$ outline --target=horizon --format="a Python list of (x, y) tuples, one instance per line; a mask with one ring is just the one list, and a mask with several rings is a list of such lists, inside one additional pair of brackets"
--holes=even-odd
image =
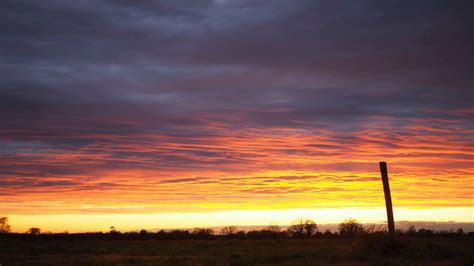
[(249, 0), (157, 1), (7, 1), (0, 1), (0, 23), (7, 26), (0, 33), (0, 216), (9, 218), (13, 232), (23, 232), (32, 226), (54, 232), (100, 231), (115, 225), (119, 230), (158, 228), (269, 224), (289, 224), (296, 218), (309, 218), (320, 224), (337, 223), (353, 217), (362, 223), (387, 221), (384, 195), (378, 162), (387, 161), (395, 221), (458, 223), (474, 224), (474, 86), (471, 26), (474, 20), (463, 1), (426, 0), (398, 3), (374, 1), (253, 1)]
[[(125, 232), (141, 230), (176, 229), (207, 228), (217, 228), (232, 225), (240, 228), (251, 227), (264, 227), (270, 225), (278, 225), (284, 227), (291, 224), (295, 220), (301, 218), (314, 220), (321, 228), (331, 228), (343, 221), (352, 218), (363, 224), (377, 224), (386, 225), (385, 208), (372, 209), (364, 208), (353, 208), (349, 209), (329, 209), (308, 210), (302, 209), (235, 211), (223, 211), (215, 213), (170, 213), (133, 215), (127, 214), (80, 214), (73, 215), (69, 214), (49, 215), (16, 215), (9, 218), (9, 223), (12, 227), (12, 232), (23, 233), (32, 227), (37, 227), (45, 232), (60, 233), (66, 231), (70, 233), (99, 232), (107, 232), (113, 225), (117, 230)], [(469, 208), (449, 208), (429, 210), (403, 209), (395, 208), (397, 229), (405, 229), (412, 225), (417, 225), (427, 229), (445, 230), (462, 228), (466, 231), (474, 231), (474, 223), (469, 215), (473, 211)], [(464, 217), (457, 220), (449, 220), (445, 219), (429, 220), (429, 217), (440, 214), (449, 217)], [(406, 218), (413, 217), (415, 212), (419, 220), (405, 220)], [(87, 224), (87, 227), (78, 227), (78, 224)], [(331, 214), (329, 219), (321, 215)], [(19, 221), (20, 227), (15, 227), (15, 223)], [(381, 220), (370, 220), (376, 216)], [(364, 215), (356, 214), (365, 211)], [(188, 222), (191, 218), (194, 222)], [(161, 223), (161, 227), (156, 225)], [(34, 218), (34, 222), (30, 222)]]
[[(150, 227), (148, 228), (138, 227), (131, 229), (122, 230), (113, 226), (118, 233), (137, 233), (143, 230), (147, 231), (149, 233), (156, 233), (162, 230), (169, 232), (175, 230), (191, 231), (195, 229), (212, 229), (215, 233), (219, 234), (222, 228), (229, 226), (235, 226), (237, 230), (241, 230), (247, 232), (255, 230), (264, 230), (270, 226), (276, 226), (283, 231), (287, 230), (291, 225), (291, 223), (285, 224), (279, 224), (272, 223), (264, 225), (262, 224), (248, 225), (239, 225), (229, 224), (217, 226), (200, 226), (178, 227)], [(452, 232), (462, 228), (465, 233), (474, 232), (474, 222), (440, 221), (396, 221), (396, 229), (404, 232), (411, 227), (413, 227), (417, 230), (423, 229), (432, 230), (435, 232), (451, 231)], [(25, 230), (12, 230), (8, 233), (21, 234), (28, 234), (30, 228), (38, 228), (41, 230), (41, 234), (61, 234), (65, 233), (70, 234), (95, 233), (110, 233), (110, 227), (106, 230), (81, 230), (77, 231), (61, 230), (45, 230), (41, 227), (30, 227)], [(354, 218), (349, 218), (336, 223), (317, 223), (317, 232), (323, 232), (328, 231), (335, 233), (339, 231), (338, 226), (341, 223)], [(387, 226), (386, 221), (381, 221), (361, 223), (357, 220), (355, 221), (363, 226), (376, 225), (381, 226), (381, 228), (387, 230)]]

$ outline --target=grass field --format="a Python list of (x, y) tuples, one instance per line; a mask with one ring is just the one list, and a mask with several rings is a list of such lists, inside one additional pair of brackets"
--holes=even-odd
[(401, 248), (393, 254), (387, 254), (370, 245), (347, 239), (322, 239), (300, 240), (293, 239), (273, 240), (179, 240), (173, 241), (145, 240), (76, 240), (3, 239), (0, 243), (0, 266), (15, 265), (149, 265), (273, 265), (277, 264), (288, 265), (441, 265), (473, 265), (474, 238), (470, 237), (448, 238), (438, 237), (422, 238), (418, 237), (401, 239)]

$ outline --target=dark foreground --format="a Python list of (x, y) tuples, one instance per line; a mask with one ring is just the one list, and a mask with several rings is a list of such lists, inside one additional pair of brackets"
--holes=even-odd
[(0, 266), (15, 265), (172, 265), (273, 265), (277, 264), (288, 265), (473, 265), (474, 237), (431, 237), (427, 238), (419, 237), (406, 237), (401, 239), (393, 246), (381, 240), (369, 241), (362, 239), (355, 240), (343, 239), (321, 239), (301, 240), (291, 239), (269, 240), (118, 240), (96, 239), (89, 240), (79, 239), (46, 240), (38, 239), (0, 239)]

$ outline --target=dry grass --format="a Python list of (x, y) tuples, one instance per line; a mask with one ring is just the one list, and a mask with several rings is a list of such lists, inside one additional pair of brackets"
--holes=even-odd
[(443, 237), (422, 238), (417, 237), (399, 239), (394, 245), (383, 238), (348, 240), (350, 239), (323, 239), (301, 240), (290, 239), (280, 240), (193, 240), (161, 241), (157, 240), (141, 241), (126, 240), (122, 241), (104, 240), (37, 240), (3, 239), (0, 243), (0, 262), (1, 266), (10, 265), (273, 265), (277, 264), (286, 265), (472, 265), (474, 246), (472, 237), (447, 238)]

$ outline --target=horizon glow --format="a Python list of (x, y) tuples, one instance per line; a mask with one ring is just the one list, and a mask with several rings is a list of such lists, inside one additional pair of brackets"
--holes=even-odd
[(29, 227), (40, 227), (46, 231), (67, 231), (105, 230), (112, 225), (129, 230), (144, 227), (241, 225), (291, 222), (300, 216), (313, 217), (317, 223), (335, 222), (352, 217), (364, 222), (384, 222), (384, 199), (378, 161), (387, 161), (396, 220), (474, 222), (474, 87), (470, 25), (473, 16), (466, 16), (464, 6), (458, 2), (416, 1), (384, 6), (374, 1), (271, 1), (215, 1), (101, 2), (87, 0), (43, 2), (0, 1), (0, 24), (9, 26), (0, 35), (0, 99), (0, 217), (8, 216), (13, 230), (23, 231)]
[[(26, 232), (32, 225), (33, 220), (35, 227), (39, 227), (45, 232), (59, 233), (64, 231), (73, 232), (107, 232), (110, 226), (114, 226), (118, 230), (125, 232), (129, 231), (169, 229), (189, 229), (197, 227), (202, 228), (217, 227), (230, 225), (247, 226), (269, 225), (274, 224), (284, 226), (299, 218), (305, 218), (315, 220), (319, 225), (339, 223), (346, 219), (357, 217), (358, 222), (367, 223), (386, 224), (385, 208), (330, 208), (328, 209), (296, 209), (274, 210), (240, 210), (209, 212), (172, 213), (146, 214), (61, 214), (39, 215), (15, 215), (11, 217), (11, 222), (21, 225), (13, 228), (13, 232)], [(426, 209), (396, 208), (397, 220), (405, 222), (409, 221), (418, 222), (432, 222), (432, 216), (445, 217), (434, 221), (443, 222), (472, 223), (472, 207), (464, 208), (442, 208)]]

